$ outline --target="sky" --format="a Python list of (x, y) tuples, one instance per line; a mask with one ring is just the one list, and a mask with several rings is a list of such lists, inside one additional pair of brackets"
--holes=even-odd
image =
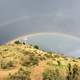
[(0, 0), (0, 42), (5, 42), (20, 36), (25, 35), (32, 33), (39, 32), (61, 32), (73, 35), (78, 36), (80, 37), (80, 0)]

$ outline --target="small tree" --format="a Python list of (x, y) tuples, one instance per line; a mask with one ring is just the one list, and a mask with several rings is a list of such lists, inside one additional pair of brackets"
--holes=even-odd
[(22, 43), (18, 40), (13, 43), (17, 44), (21, 44)]
[(39, 49), (39, 46), (37, 45), (32, 46), (37, 49)]
[(23, 42), (24, 45), (27, 43)]

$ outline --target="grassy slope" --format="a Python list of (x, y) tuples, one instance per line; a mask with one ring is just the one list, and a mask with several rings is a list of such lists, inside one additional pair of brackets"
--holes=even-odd
[[(47, 73), (49, 73), (45, 75), (49, 76), (51, 79), (49, 80), (58, 80), (58, 79), (57, 77), (57, 79), (54, 79), (50, 77), (52, 77), (51, 74), (52, 73), (54, 72), (50, 72), (49, 74), (50, 69), (52, 71), (54, 71), (53, 70), (57, 72), (56, 70), (58, 70), (58, 73), (54, 73), (58, 76), (60, 74), (61, 77), (63, 77), (63, 79), (60, 79), (60, 77), (59, 80), (63, 80), (67, 80), (66, 77), (68, 74), (68, 64), (71, 64), (73, 68), (73, 66), (75, 63), (78, 67), (79, 71), (78, 71), (80, 74), (79, 70), (80, 71), (79, 66), (80, 68), (80, 60), (75, 58), (70, 57), (66, 57), (63, 55), (58, 54), (54, 52), (53, 53), (49, 52), (47, 52), (34, 48), (31, 46), (27, 44), (26, 45), (24, 44), (19, 44), (11, 43), (7, 43), (9, 44), (1, 45), (0, 46), (0, 80), (15, 80), (17, 79), (13, 79), (9, 76), (14, 76), (19, 74), (20, 75), (24, 77), (25, 75), (25, 73), (27, 77), (23, 80), (43, 80), (43, 77), (45, 77), (45, 79), (44, 80), (48, 80), (44, 74)], [(76, 80), (80, 80), (79, 74), (78, 75), (79, 78), (74, 79), (75, 80), (78, 79)], [(31, 73), (27, 74), (29, 73), (26, 73), (28, 71), (29, 72)], [(26, 72), (23, 74), (21, 73), (24, 72)], [(70, 79), (68, 80), (74, 80), (72, 79)], [(20, 78), (19, 80), (21, 80)], [(24, 70), (21, 70), (22, 69)], [(22, 71), (19, 71), (20, 70)]]

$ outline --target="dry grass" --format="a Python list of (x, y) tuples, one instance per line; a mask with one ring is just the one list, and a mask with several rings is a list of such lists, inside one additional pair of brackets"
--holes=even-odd
[[(46, 68), (47, 69), (54, 68), (54, 69), (58, 68), (59, 72), (62, 75), (60, 76), (66, 77), (68, 69), (67, 65), (70, 64), (73, 66), (75, 63), (79, 68), (80, 71), (80, 60), (75, 58), (70, 57), (66, 57), (63, 55), (57, 54), (54, 52), (50, 54), (50, 53), (37, 49), (28, 44), (16, 44), (12, 42), (13, 43), (9, 43), (4, 45), (0, 45), (0, 80), (7, 80), (7, 78), (11, 72), (11, 75), (13, 75), (22, 67), (26, 69), (29, 69), (30, 73), (30, 76), (31, 80), (43, 80), (43, 75), (42, 75)], [(9, 67), (10, 64), (6, 64), (10, 61), (14, 62), (14, 66)], [(5, 66), (7, 67), (4, 69), (1, 67), (2, 63)], [(22, 65), (22, 64), (25, 59), (26, 62), (24, 63), (27, 65)], [(36, 64), (35, 61), (37, 60), (38, 60)], [(79, 80), (80, 80), (80, 78), (78, 79)], [(4, 60), (4, 64), (3, 62)], [(12, 80), (11, 78), (10, 80)], [(66, 80), (65, 78), (64, 80)]]

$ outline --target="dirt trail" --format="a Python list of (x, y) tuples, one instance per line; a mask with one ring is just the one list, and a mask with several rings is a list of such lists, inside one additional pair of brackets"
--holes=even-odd
[(43, 72), (46, 66), (45, 63), (45, 61), (43, 61), (39, 63), (39, 65), (34, 67), (31, 71), (31, 80), (42, 80), (42, 75), (41, 75)]

